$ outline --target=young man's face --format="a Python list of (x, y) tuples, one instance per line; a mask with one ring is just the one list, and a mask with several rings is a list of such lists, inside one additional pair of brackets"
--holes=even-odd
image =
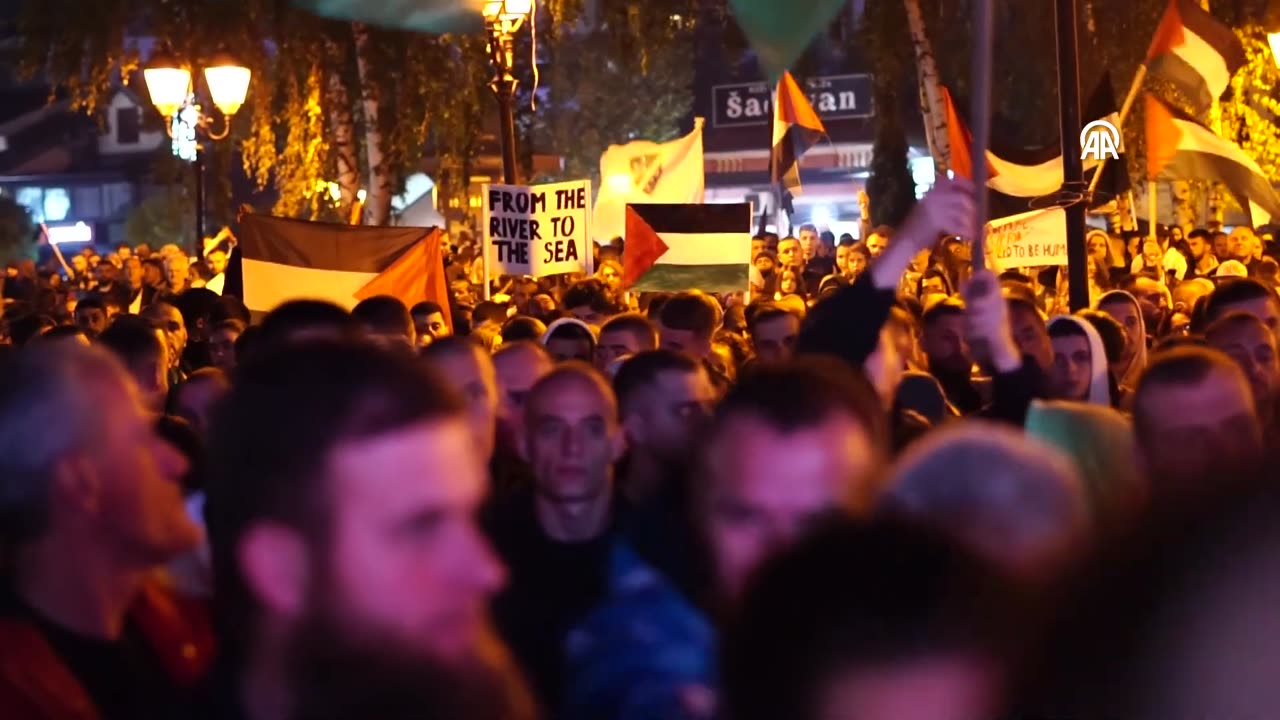
[(477, 448), (486, 462), (492, 454), (496, 437), (496, 422), (499, 400), (498, 395), (496, 373), (490, 358), (481, 348), (477, 347), (466, 352), (452, 352), (435, 359), (434, 363), (452, 385), (460, 391), (468, 405), (468, 416), (473, 435), (472, 447)]
[(1198, 261), (1203, 258), (1208, 247), (1205, 241), (1202, 237), (1197, 236), (1188, 238), (1187, 243), (1194, 259)]
[(1092, 357), (1088, 337), (1073, 335), (1064, 337), (1051, 338), (1054, 355), (1054, 360), (1050, 378), (1053, 395), (1056, 399), (1073, 400), (1084, 400), (1088, 397), (1092, 373), (1091, 361)]
[(966, 320), (961, 314), (935, 318), (925, 326), (922, 336), (922, 348), (928, 359), (931, 369), (959, 375), (969, 372), (972, 366), (972, 362), (966, 340), (967, 332)]
[(600, 326), (607, 319), (607, 315), (597, 310), (589, 305), (582, 305), (576, 307), (566, 308), (570, 315), (591, 325)]
[(602, 332), (597, 345), (595, 363), (598, 369), (604, 370), (615, 361), (625, 358), (645, 350), (634, 333), (624, 328), (616, 328)]
[(800, 319), (788, 314), (771, 318), (756, 324), (752, 342), (758, 358), (762, 361), (771, 362), (781, 362), (790, 358), (800, 329)]
[(1264, 324), (1273, 333), (1280, 332), (1280, 299), (1273, 297), (1269, 297), (1237, 302), (1223, 307), (1223, 312), (1242, 311), (1252, 315)]
[(215, 250), (206, 255), (206, 259), (210, 272), (215, 276), (226, 271), (228, 263), (228, 257), (226, 253), (219, 250)]
[(419, 345), (426, 346), (433, 340), (449, 336), (451, 332), (441, 312), (426, 314), (419, 313), (412, 316)]
[(818, 246), (820, 241), (818, 235), (815, 231), (807, 229), (802, 229), (799, 234), (798, 238), (800, 247), (804, 257), (807, 260), (811, 259), (817, 254)]
[(1107, 314), (1121, 324), (1125, 331), (1126, 337), (1126, 342), (1124, 351), (1120, 361), (1126, 367), (1146, 342), (1142, 325), (1142, 318), (1137, 307), (1132, 303), (1120, 300), (1103, 303), (1099, 309)]
[(313, 596), (323, 595), (334, 621), (341, 623), (347, 636), (384, 637), (429, 656), (450, 660), (472, 657), (486, 632), (488, 601), (504, 582), (504, 573), (477, 525), (476, 513), (484, 495), (488, 475), (466, 422), (460, 418), (425, 422), (375, 437), (339, 445), (330, 453), (327, 470), (332, 521), (327, 552), (312, 564), (325, 570)]
[(878, 257), (882, 254), (887, 244), (886, 239), (878, 234), (871, 232), (866, 241), (867, 247), (873, 258)]
[(1014, 339), (1022, 354), (1031, 356), (1046, 374), (1053, 364), (1053, 348), (1048, 335), (1045, 321), (1031, 309), (1018, 304), (1010, 303), (1009, 310), (1010, 324)]
[(664, 460), (677, 461), (685, 460), (710, 415), (716, 400), (716, 392), (706, 371), (700, 368), (692, 372), (670, 370), (658, 373), (653, 383), (641, 393), (634, 408), (629, 408), (625, 423), (632, 442)]
[(213, 366), (226, 371), (233, 370), (236, 364), (235, 344), (241, 333), (229, 328), (216, 329), (211, 335), (209, 343), (210, 358)]
[(710, 351), (710, 341), (699, 337), (695, 331), (670, 328), (660, 322), (658, 323), (660, 342), (660, 348), (688, 354), (700, 359), (705, 358)]
[(727, 422), (707, 448), (704, 522), (720, 588), (731, 598), (738, 597), (751, 573), (766, 559), (792, 543), (819, 518), (836, 510), (863, 510), (871, 503), (872, 491), (865, 479), (876, 457), (868, 433), (853, 417), (835, 413), (817, 425), (786, 434), (753, 416), (746, 413)]
[(1211, 344), (1232, 358), (1244, 373), (1250, 385), (1255, 402), (1259, 407), (1268, 406), (1275, 395), (1280, 379), (1280, 362), (1277, 358), (1277, 347), (1274, 335), (1264, 327), (1251, 324), (1233, 327), (1212, 337)]
[(1168, 482), (1204, 480), (1222, 474), (1224, 463), (1248, 465), (1262, 455), (1262, 433), (1250, 388), (1233, 368), (1213, 371), (1200, 382), (1163, 386), (1141, 398), (1134, 409), (1136, 425), (1146, 430), (1140, 440), (1146, 467), (1153, 478)]
[(556, 387), (535, 393), (526, 412), (522, 454), (533, 470), (536, 494), (548, 502), (568, 505), (594, 502), (611, 491), (612, 468), (626, 447), (616, 419), (616, 410), (602, 389), (584, 378), (560, 378), (552, 381)]
[(94, 307), (85, 307), (83, 308), (77, 308), (75, 312), (75, 319), (77, 326), (94, 335), (100, 334), (105, 329), (107, 322), (107, 317), (105, 312), (101, 309)]
[(800, 249), (799, 242), (794, 239), (787, 239), (779, 243), (777, 253), (779, 264), (784, 267), (792, 267), (800, 264)]

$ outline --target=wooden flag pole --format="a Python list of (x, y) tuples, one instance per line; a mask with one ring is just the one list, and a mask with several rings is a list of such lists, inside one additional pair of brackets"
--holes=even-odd
[[(1154, 180), (1148, 180), (1148, 212), (1149, 216), (1148, 221), (1149, 228), (1148, 235), (1148, 239), (1154, 242), (1158, 242), (1156, 228), (1156, 221), (1158, 200), (1157, 193), (1157, 182)], [(1138, 254), (1141, 255), (1141, 247)]]
[(969, 229), (972, 240), (971, 262), (986, 268), (985, 228), (988, 214), (987, 183), (989, 176), (986, 156), (990, 135), (990, 122), (991, 72), (993, 61), (993, 0), (977, 0), (974, 5), (974, 28), (975, 46), (971, 85), (971, 130), (972, 134), (971, 159), (974, 190), (976, 194), (976, 216), (975, 227)]

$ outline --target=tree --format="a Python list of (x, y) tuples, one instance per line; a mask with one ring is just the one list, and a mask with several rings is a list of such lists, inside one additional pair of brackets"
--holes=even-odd
[(0, 263), (8, 263), (25, 259), (34, 259), (36, 254), (35, 226), (26, 208), (18, 204), (10, 195), (0, 195)]
[(873, 63), (874, 82), (875, 131), (871, 176), (867, 183), (872, 224), (896, 226), (905, 219), (915, 201), (915, 184), (908, 163), (908, 145), (902, 120), (901, 88), (909, 86), (907, 71), (911, 64), (911, 44), (907, 35), (905, 11), (901, 0), (873, 0), (867, 5), (861, 34)]
[(171, 243), (190, 248), (195, 231), (194, 218), (194, 207), (190, 197), (180, 188), (171, 186), (144, 200), (131, 210), (125, 219), (125, 242), (133, 246), (146, 243), (150, 248), (158, 248)]
[(675, 138), (692, 109), (696, 35), (700, 22), (723, 22), (724, 6), (680, 0), (654, 0), (642, 3), (599, 3), (594, 9), (574, 0), (552, 0), (545, 4), (550, 21), (538, 26), (538, 38), (546, 91), (529, 123), (530, 147), (556, 149), (566, 158), (562, 178), (596, 177), (601, 154), (610, 146), (640, 139), (662, 142)]

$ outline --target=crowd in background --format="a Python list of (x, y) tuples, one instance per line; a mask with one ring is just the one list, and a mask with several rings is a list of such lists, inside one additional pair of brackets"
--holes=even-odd
[(1061, 269), (984, 270), (955, 230), (974, 226), (972, 191), (963, 181), (942, 181), (898, 228), (873, 228), (859, 244), (802, 225), (794, 237), (755, 237), (750, 291), (735, 295), (627, 292), (617, 245), (597, 247), (594, 277), (496, 279), (485, 297), (468, 239), (444, 240), (447, 304), (369, 297), (350, 309), (298, 299), (255, 319), (225, 284), (229, 244), (212, 243), (198, 262), (174, 249), (76, 253), (59, 274), (19, 265), (5, 279), (5, 338), (0, 367), (0, 716), (19, 718), (189, 718), (277, 720), (440, 718), (941, 720), (1262, 717), (1273, 704), (1272, 658), (1280, 657), (1280, 626), (1274, 619), (1279, 508), (1273, 469), (1280, 447), (1280, 306), (1270, 232), (1159, 231), (1156, 242), (1090, 234), (1090, 309), (1068, 314)]

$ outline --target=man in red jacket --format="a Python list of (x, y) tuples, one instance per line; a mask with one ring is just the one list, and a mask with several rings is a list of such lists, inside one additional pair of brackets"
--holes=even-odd
[(185, 718), (190, 712), (187, 691), (201, 678), (211, 659), (212, 633), (198, 605), (181, 599), (157, 583), (153, 574), (170, 560), (195, 548), (202, 532), (184, 510), (178, 479), (187, 469), (183, 457), (161, 439), (135, 385), (117, 361), (103, 350), (70, 343), (42, 343), (20, 350), (0, 370), (0, 547), (12, 548), (10, 581), (0, 588), (0, 707), (5, 718)]

